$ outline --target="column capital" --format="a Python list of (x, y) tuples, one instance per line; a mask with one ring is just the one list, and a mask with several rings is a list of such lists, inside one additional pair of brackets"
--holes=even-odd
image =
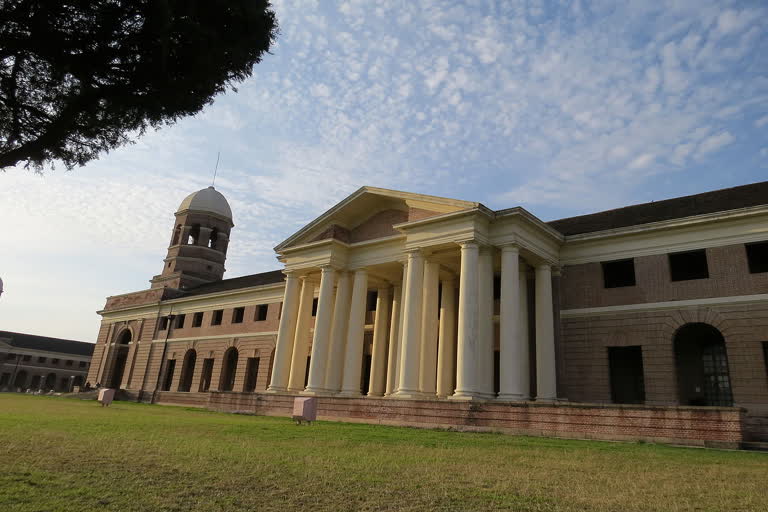
[(474, 239), (469, 239), (471, 240), (466, 240), (455, 242), (463, 249), (471, 247), (478, 247), (481, 245), (478, 241)]
[(338, 268), (331, 264), (324, 264), (319, 266), (320, 269), (323, 274), (328, 274), (326, 273), (334, 272), (338, 270)]
[(502, 253), (514, 253), (519, 254), (520, 250), (520, 246), (515, 242), (510, 242), (499, 246), (500, 248)]

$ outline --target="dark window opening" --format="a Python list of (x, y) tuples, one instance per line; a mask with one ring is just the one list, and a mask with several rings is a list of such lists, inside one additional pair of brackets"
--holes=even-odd
[(218, 229), (214, 227), (210, 234), (209, 239), (208, 247), (214, 249), (216, 249), (216, 245), (218, 240)]
[(186, 314), (180, 314), (176, 316), (175, 328), (180, 329), (184, 327), (185, 319)]
[(52, 364), (57, 364), (59, 363), (59, 359), (57, 358), (53, 358), (51, 361)]
[(247, 358), (246, 375), (244, 391), (249, 392), (255, 391), (258, 376), (258, 372), (260, 360), (260, 358), (258, 357)]
[(634, 259), (627, 259), (618, 261), (602, 262), (602, 268), (605, 288), (613, 288), (635, 286), (636, 282), (634, 263)]
[(187, 242), (188, 245), (197, 245), (199, 240), (200, 234), (200, 224), (194, 224), (190, 230)]
[(12, 353), (8, 353), (6, 357), (7, 360), (15, 360), (16, 358), (16, 354)]
[(367, 394), (370, 388), (370, 377), (372, 362), (372, 355), (368, 354), (364, 354), (363, 363), (362, 373), (361, 378), (361, 394)]
[(709, 324), (701, 323), (691, 323), (683, 326), (676, 333), (674, 342), (679, 401), (680, 405), (707, 406), (732, 406), (733, 402), (725, 341), (719, 330)]
[(628, 347), (608, 347), (609, 368), (610, 372), (611, 396), (612, 402), (618, 404), (642, 404), (645, 400), (644, 376), (641, 346), (630, 346)]
[(223, 317), (223, 310), (215, 310), (212, 315), (211, 324), (212, 325), (221, 325)]
[(74, 362), (73, 360), (66, 360), (65, 363), (66, 366), (72, 366)]
[(245, 308), (243, 307), (238, 307), (233, 309), (232, 322), (233, 324), (238, 323), (242, 323), (244, 319), (244, 312)]
[(312, 302), (312, 306), (311, 315), (313, 317), (315, 317), (317, 313), (318, 303), (318, 298), (314, 298)]
[(196, 351), (193, 349), (189, 349), (185, 355), (182, 368), (178, 390), (181, 392), (188, 392), (191, 390), (192, 382), (196, 360)]
[(214, 358), (206, 358), (203, 362), (203, 366), (201, 374), (201, 379), (199, 389), (200, 392), (206, 392), (209, 390), (211, 381), (214, 363)]
[(132, 340), (132, 335), (130, 330), (126, 330), (120, 335), (118, 343), (122, 345), (126, 345), (130, 343)]
[(174, 232), (171, 245), (176, 245), (180, 242), (179, 241), (181, 230), (181, 225), (177, 225), (174, 231)]
[(22, 360), (26, 362), (31, 360), (31, 356), (29, 355), (24, 355), (22, 359)]
[(176, 360), (172, 359), (167, 361), (167, 365), (165, 378), (162, 390), (165, 391), (170, 391), (173, 379), (175, 368)]
[(201, 326), (203, 322), (203, 312), (197, 312), (193, 314), (192, 327), (201, 327)]
[(161, 317), (159, 321), (159, 330), (164, 331), (162, 330), (167, 330), (169, 321), (168, 317)]
[(221, 378), (221, 383), (220, 387), (221, 391), (231, 391), (234, 389), (234, 385), (238, 360), (238, 350), (231, 346), (226, 352), (223, 359), (223, 366)]
[(42, 357), (38, 357), (38, 363), (42, 363), (46, 362), (47, 359), (48, 358), (40, 356)]
[(376, 311), (376, 307), (378, 295), (378, 291), (374, 290), (367, 293), (366, 311), (368, 312), (372, 311)]
[(759, 242), (759, 243), (746, 244), (746, 249), (750, 274), (751, 273), (761, 273), (768, 272), (768, 242)]
[(704, 279), (709, 277), (706, 253), (704, 249), (700, 250), (669, 254), (670, 275), (672, 281), (680, 281), (698, 279)]
[(501, 296), (501, 276), (494, 275), (493, 282), (493, 299), (496, 300), (500, 300)]
[(264, 304), (260, 305), (256, 305), (255, 315), (255, 320), (258, 321), (265, 321), (267, 318), (268, 309), (268, 305)]
[(86, 362), (82, 361), (81, 360), (78, 364), (79, 369), (80, 368), (82, 368), (86, 367)]
[(0, 377), (0, 389), (4, 388), (5, 387), (9, 384), (11, 374), (7, 372), (3, 373)]

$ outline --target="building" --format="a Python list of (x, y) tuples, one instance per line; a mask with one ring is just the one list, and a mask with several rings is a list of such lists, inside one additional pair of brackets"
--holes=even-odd
[(223, 280), (229, 234), (235, 223), (225, 197), (211, 187), (188, 195), (176, 213), (162, 270), (148, 290), (108, 297), (88, 380), (123, 389), (136, 399), (268, 414), (288, 414), (293, 394), (319, 396), (320, 415), (363, 421), (486, 428), (570, 436), (627, 439), (661, 439), (697, 443), (768, 439), (768, 181), (744, 186), (548, 222), (519, 207), (493, 211), (479, 203), (364, 186), (274, 248), (283, 269)]
[(95, 344), (91, 343), (5, 331), (0, 331), (0, 391), (17, 391), (34, 390), (65, 392), (71, 391), (73, 386), (84, 386)]

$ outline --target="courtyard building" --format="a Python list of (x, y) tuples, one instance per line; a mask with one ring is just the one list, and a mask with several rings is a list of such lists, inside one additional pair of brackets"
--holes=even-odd
[[(584, 434), (609, 438), (597, 419), (609, 411), (631, 411), (649, 425), (685, 416), (691, 436), (705, 436), (713, 414), (749, 439), (768, 439), (768, 181), (549, 222), (520, 207), (494, 211), (479, 203), (364, 186), (275, 247), (282, 269), (223, 280), (233, 214), (224, 196), (211, 186), (185, 197), (175, 215), (162, 268), (148, 289), (107, 298), (88, 380), (121, 389), (131, 398), (253, 412), (282, 407), (291, 396), (317, 396), (338, 418), (401, 423), (430, 411), (422, 423), (494, 426), (493, 413), (478, 423), (469, 416), (482, 410), (527, 417), (526, 431), (547, 431), (547, 427), (532, 427), (530, 421), (558, 423), (557, 414), (584, 415), (593, 427)], [(618, 437), (644, 437), (645, 427), (626, 425)]]
[(95, 345), (91, 343), (6, 331), (0, 331), (0, 391), (43, 391), (70, 392), (74, 386), (84, 386), (90, 367), (91, 357)]

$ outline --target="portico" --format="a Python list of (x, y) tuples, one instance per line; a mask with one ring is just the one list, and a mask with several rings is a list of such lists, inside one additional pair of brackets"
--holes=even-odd
[[(521, 208), (494, 212), (477, 203), (364, 187), (275, 248), (285, 266), (286, 284), (269, 391), (321, 395), (386, 397), (408, 399), (493, 400), (515, 401), (533, 399), (550, 401), (557, 399), (552, 277), (563, 236)], [(532, 369), (530, 353), (535, 351), (535, 364)], [(537, 376), (532, 390), (530, 375)]]

